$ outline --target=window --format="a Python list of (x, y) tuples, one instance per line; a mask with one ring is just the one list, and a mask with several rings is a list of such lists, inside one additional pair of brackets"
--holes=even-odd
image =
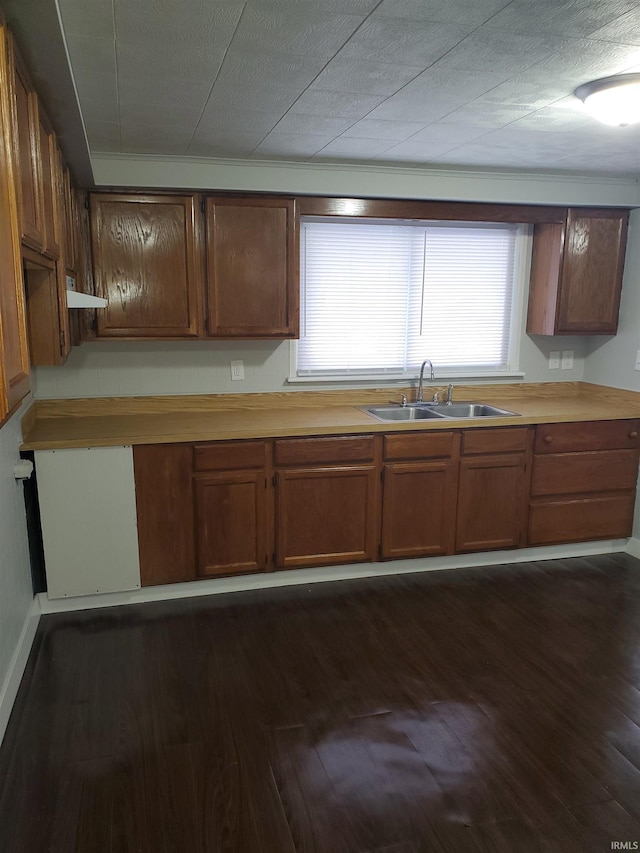
[(301, 338), (297, 345), (296, 374), (301, 377), (399, 377), (416, 373), (421, 362), (429, 357), (440, 375), (488, 375), (513, 371), (514, 334), (520, 323), (513, 319), (520, 306), (513, 293), (523, 226), (491, 223), (375, 221), (309, 218), (301, 224)]

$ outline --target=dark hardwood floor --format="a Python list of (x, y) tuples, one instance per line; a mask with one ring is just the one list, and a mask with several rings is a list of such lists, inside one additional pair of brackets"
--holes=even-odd
[(241, 853), (548, 853), (605, 853), (616, 842), (640, 842), (640, 562), (624, 554), (314, 585), (44, 617), (0, 755), (0, 850), (4, 853), (206, 853), (231, 850)]

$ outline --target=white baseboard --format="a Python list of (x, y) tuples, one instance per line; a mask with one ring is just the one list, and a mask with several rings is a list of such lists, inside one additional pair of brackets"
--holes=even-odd
[(23, 628), (4, 683), (0, 689), (0, 745), (4, 736), (9, 719), (27, 663), (41, 614), (39, 595), (33, 601), (24, 623)]
[(478, 566), (497, 565), (507, 563), (562, 559), (608, 553), (624, 552), (627, 544), (626, 539), (528, 548), (523, 549), (373, 563), (363, 563), (220, 578), (142, 588), (125, 592), (57, 599), (49, 599), (45, 593), (39, 595), (42, 613), (53, 613), (124, 605), (295, 585), (301, 585), (345, 579), (350, 579)]

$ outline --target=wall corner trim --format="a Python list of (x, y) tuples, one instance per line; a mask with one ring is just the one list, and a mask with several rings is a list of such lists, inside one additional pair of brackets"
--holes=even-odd
[(640, 539), (636, 537), (631, 537), (628, 541), (625, 548), (625, 552), (631, 556), (640, 559)]

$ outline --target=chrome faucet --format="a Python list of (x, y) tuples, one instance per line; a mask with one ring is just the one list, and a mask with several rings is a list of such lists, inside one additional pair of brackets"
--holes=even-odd
[(430, 381), (433, 382), (435, 381), (435, 377), (433, 365), (430, 359), (425, 359), (422, 364), (420, 369), (419, 380), (416, 399), (417, 403), (423, 403), (423, 386), (424, 370), (426, 365), (428, 364), (430, 368)]

